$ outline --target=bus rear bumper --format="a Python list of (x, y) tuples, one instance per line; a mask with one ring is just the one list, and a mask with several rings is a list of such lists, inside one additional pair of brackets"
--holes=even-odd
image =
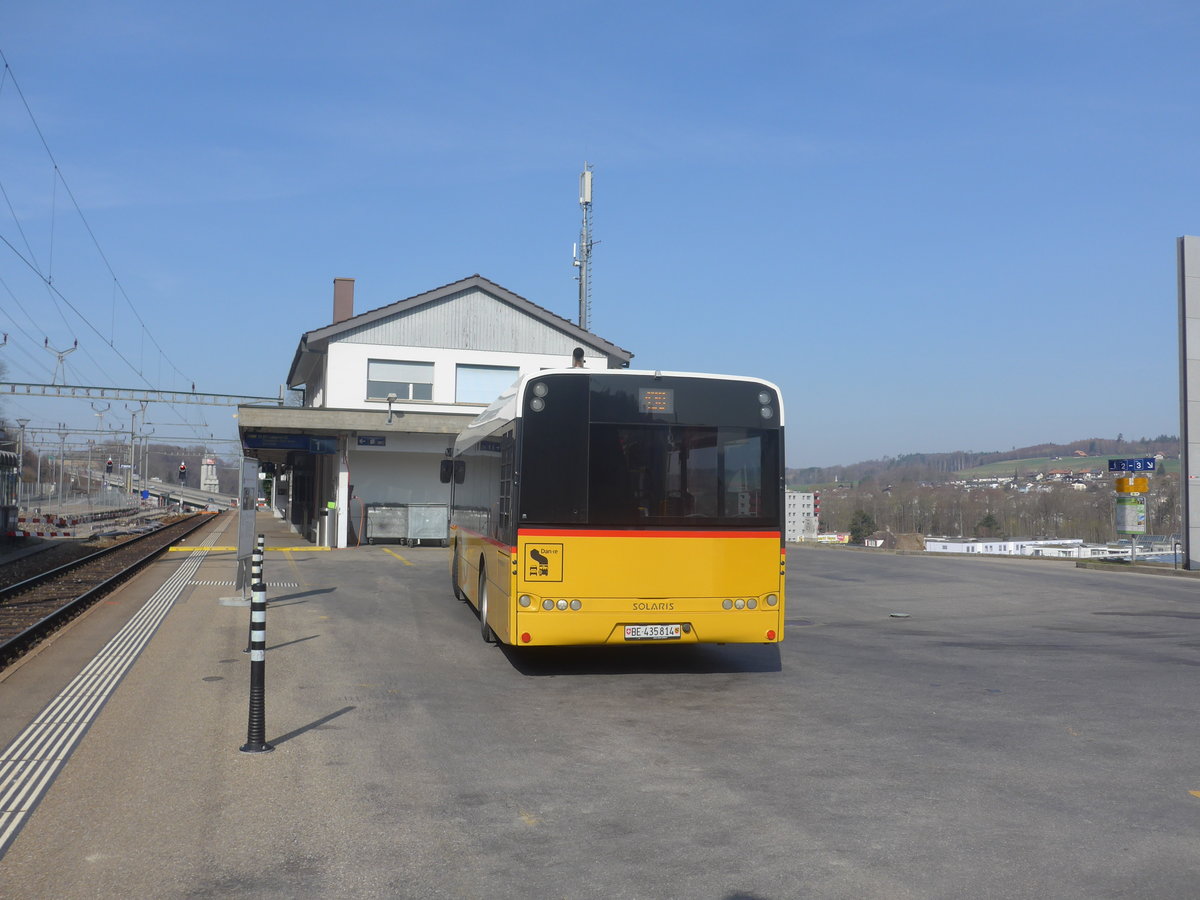
[(783, 640), (783, 614), (780, 610), (771, 610), (706, 613), (689, 612), (677, 615), (634, 616), (615, 622), (611, 613), (592, 614), (582, 611), (521, 611), (517, 613), (512, 644), (520, 646), (609, 645), (651, 645), (713, 643), (778, 643)]

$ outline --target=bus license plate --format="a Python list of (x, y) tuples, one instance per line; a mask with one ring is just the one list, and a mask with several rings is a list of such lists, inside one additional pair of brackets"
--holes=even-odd
[(626, 641), (641, 640), (672, 640), (681, 638), (681, 626), (677, 624), (647, 624), (643, 625), (624, 625), (624, 636)]

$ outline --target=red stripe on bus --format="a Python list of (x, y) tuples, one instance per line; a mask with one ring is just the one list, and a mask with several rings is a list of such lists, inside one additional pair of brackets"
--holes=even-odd
[(518, 537), (625, 537), (644, 538), (746, 538), (779, 540), (781, 532), (767, 531), (703, 531), (699, 530), (677, 531), (613, 530), (569, 529), (518, 529)]
[(489, 537), (479, 532), (460, 526), (452, 526), (453, 529), (462, 531), (467, 534), (478, 538), (484, 542), (502, 549), (509, 550), (515, 553), (515, 548), (510, 548), (508, 544)]

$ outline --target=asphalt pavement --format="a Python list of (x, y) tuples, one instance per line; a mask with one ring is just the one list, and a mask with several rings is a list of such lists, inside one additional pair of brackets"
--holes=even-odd
[[(319, 552), (261, 513), (269, 549), (268, 554), (266, 733), (271, 753), (245, 754), (248, 705), (247, 607), (237, 605), (232, 552), (208, 551), (0, 859), (1, 897), (712, 898), (716, 900), (787, 900), (791, 898), (1000, 898), (1191, 897), (1200, 867), (1200, 729), (1195, 702), (1200, 650), (1200, 610), (1195, 581), (1093, 571), (1028, 560), (974, 560), (790, 548), (787, 633), (782, 645), (515, 650), (483, 644), (473, 610), (450, 595), (446, 549), (383, 545)], [(189, 553), (171, 553), (0, 684), (0, 742), (7, 746), (119, 627), (180, 570)]]

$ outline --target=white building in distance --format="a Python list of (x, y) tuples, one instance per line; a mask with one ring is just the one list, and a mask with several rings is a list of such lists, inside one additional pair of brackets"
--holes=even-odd
[(939, 539), (925, 538), (926, 552), (1022, 556), (1080, 559), (1126, 557), (1130, 555), (1129, 547), (1092, 544), (1087, 544), (1081, 539), (1026, 539), (1010, 540), (988, 539), (950, 538)]
[(789, 543), (807, 540), (815, 540), (819, 529), (819, 492), (786, 491), (785, 520), (785, 538)]

